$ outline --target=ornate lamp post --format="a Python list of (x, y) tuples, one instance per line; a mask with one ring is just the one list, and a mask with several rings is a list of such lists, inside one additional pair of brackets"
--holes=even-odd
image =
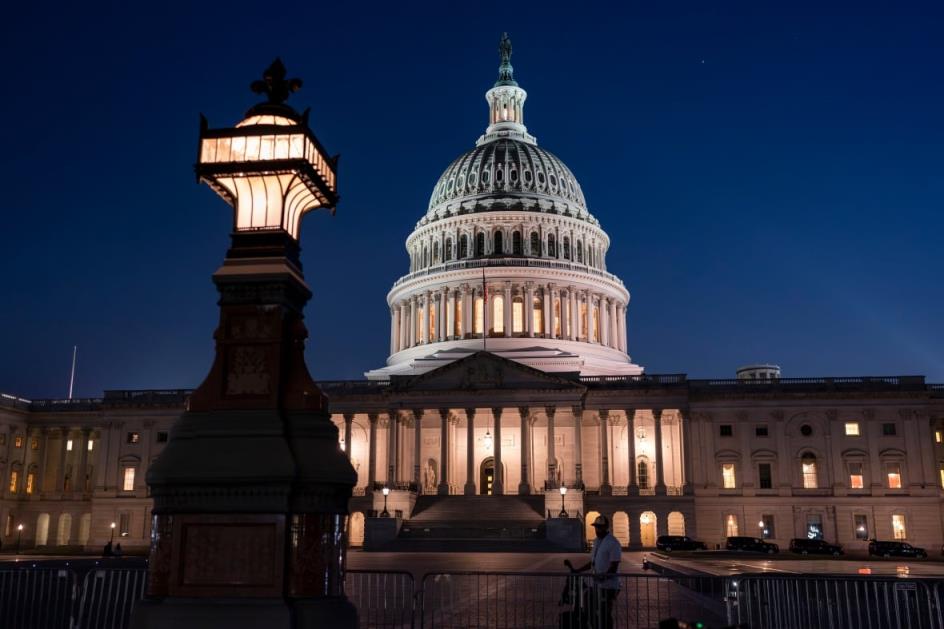
[(384, 499), (384, 507), (379, 517), (389, 518), (389, 513), (387, 509), (387, 502), (390, 491), (389, 487), (383, 487), (382, 492)]
[(113, 544), (114, 538), (116, 526), (116, 522), (111, 522), (110, 526), (111, 532), (111, 536), (110, 540)]
[(17, 527), (17, 541), (16, 552), (17, 556), (20, 552), (22, 532), (24, 528), (24, 524), (19, 524)]
[(560, 510), (559, 517), (562, 518), (567, 518), (568, 514), (565, 509), (565, 496), (567, 492), (567, 487), (563, 485), (559, 488), (562, 504), (561, 512)]
[(258, 626), (281, 628), (356, 626), (356, 612), (343, 593), (347, 507), (357, 475), (338, 445), (339, 436), (327, 410), (327, 401), (310, 377), (304, 358), (306, 331), (302, 309), (312, 294), (304, 279), (299, 254), (300, 222), (306, 213), (317, 208), (333, 209), (338, 199), (336, 187), (337, 158), (329, 157), (308, 126), (308, 111), (300, 114), (284, 102), (302, 83), (286, 77), (284, 65), (277, 59), (251, 87), (268, 99), (250, 109), (235, 127), (211, 128), (201, 116), (197, 176), (234, 208), (231, 245), (213, 279), (219, 292), (220, 313), (214, 362), (204, 382), (192, 394), (187, 410), (176, 423), (162, 455), (148, 470), (147, 479), (154, 501), (147, 601), (136, 607), (133, 627), (142, 628), (173, 626), (177, 629)]

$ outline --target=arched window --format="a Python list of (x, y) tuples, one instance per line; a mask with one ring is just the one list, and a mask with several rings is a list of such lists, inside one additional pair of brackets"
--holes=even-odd
[(513, 255), (523, 255), (523, 247), (522, 236), (520, 231), (514, 231), (512, 237), (513, 235), (513, 249), (512, 251)]
[(476, 235), (475, 240), (475, 256), (480, 257), (485, 255), (485, 234), (480, 232)]
[(577, 261), (579, 263), (583, 263), (583, 244), (579, 239), (576, 243), (576, 247)]
[(737, 516), (733, 514), (729, 514), (725, 516), (724, 524), (725, 532), (725, 537), (737, 537), (739, 534), (739, 530)]
[(807, 451), (801, 458), (801, 468), (803, 488), (810, 489), (814, 489), (818, 487), (817, 468), (815, 455)]
[(593, 306), (593, 319), (592, 342), (600, 343), (600, 307), (599, 302)]
[(543, 299), (536, 295), (533, 300), (533, 324), (532, 328), (535, 336), (543, 336), (544, 327), (543, 322), (544, 322), (543, 311)]
[(474, 304), (474, 311), (472, 314), (472, 318), (474, 322), (474, 330), (475, 334), (481, 334), (483, 329), (485, 329), (485, 301), (480, 297), (476, 297)]
[(547, 252), (549, 257), (557, 257), (556, 240), (554, 234), (548, 234)]
[(424, 268), (425, 267), (429, 265), (429, 254), (428, 247), (424, 246), (423, 249), (423, 260), (422, 264)]
[(561, 300), (559, 297), (554, 297), (554, 334), (556, 338), (560, 338), (562, 334)]
[(440, 261), (440, 256), (439, 243), (435, 242), (433, 246), (433, 264), (438, 264)]
[(445, 246), (445, 261), (448, 262), (452, 260), (452, 242), (451, 238), (447, 238)]
[(530, 255), (535, 256), (541, 256), (541, 245), (540, 238), (537, 232), (532, 232), (530, 238)]
[(491, 315), (492, 333), (499, 336), (504, 334), (504, 299), (501, 294), (497, 294), (492, 297), (492, 311)]
[(523, 298), (519, 296), (513, 297), (512, 308), (512, 332), (516, 334), (524, 332), (524, 309)]
[(503, 232), (499, 230), (495, 232), (493, 240), (493, 254), (500, 255), (504, 253)]
[(564, 236), (563, 241), (563, 254), (565, 259), (571, 260), (571, 252), (570, 241), (569, 237)]
[(464, 334), (463, 325), (463, 301), (457, 297), (454, 301), (454, 335), (458, 338), (462, 338)]
[(637, 463), (637, 481), (639, 489), (649, 489), (649, 475), (648, 464), (645, 459), (640, 459)]
[(460, 238), (459, 245), (459, 250), (458, 259), (464, 259), (468, 257), (469, 246), (469, 242), (468, 235), (463, 234)]

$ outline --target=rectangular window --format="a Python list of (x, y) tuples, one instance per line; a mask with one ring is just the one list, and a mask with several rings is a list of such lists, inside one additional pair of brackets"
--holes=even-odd
[(859, 436), (859, 422), (845, 422), (845, 434), (848, 436)]
[(512, 306), (512, 329), (513, 333), (520, 333), (524, 331), (524, 304), (519, 300), (514, 300)]
[(944, 438), (944, 432), (943, 434), (941, 430), (936, 430), (935, 433), (935, 442), (940, 444)]
[(119, 536), (124, 537), (129, 536), (130, 532), (130, 524), (131, 514), (126, 512), (119, 514), (119, 523), (118, 528), (119, 532)]
[(759, 523), (761, 531), (761, 535), (763, 539), (771, 539), (776, 537), (774, 525), (774, 516), (771, 514), (763, 514)]
[(39, 439), (34, 437), (35, 438), (31, 438), (30, 445), (31, 450), (35, 450), (34, 451), (39, 449)]
[(823, 539), (823, 533), (822, 516), (818, 514), (809, 514), (807, 517), (807, 524), (806, 531), (808, 539)]
[(6, 433), (0, 433), (0, 446), (5, 446), (6, 444), (6, 437), (7, 437)]
[(890, 462), (886, 464), (887, 487), (891, 489), (899, 489), (902, 487), (901, 480), (901, 465), (897, 462)]
[(26, 483), (26, 494), (32, 494), (33, 492), (34, 478), (34, 474), (31, 472), (27, 474)]
[(735, 463), (723, 463), (722, 468), (723, 488), (728, 489), (733, 489), (736, 487), (735, 468)]
[(804, 460), (801, 464), (802, 477), (803, 487), (807, 489), (814, 489), (818, 487), (816, 465), (815, 460)]
[(869, 538), (868, 523), (867, 516), (863, 514), (854, 514), (854, 527), (855, 539), (860, 540), (868, 540)]
[(896, 424), (892, 423), (882, 423), (883, 436), (895, 436), (897, 433)]
[(719, 426), (719, 432), (720, 436), (725, 437), (729, 437), (733, 435), (733, 426), (729, 424), (724, 424)]
[(849, 465), (849, 484), (851, 489), (863, 489), (864, 485), (863, 464), (858, 462), (851, 462)]
[(759, 488), (764, 489), (772, 489), (772, 465), (769, 463), (759, 463), (758, 468)]
[(726, 537), (734, 537), (738, 536), (738, 523), (736, 515), (730, 514), (725, 517), (725, 531)]
[(126, 438), (126, 442), (129, 444), (135, 444), (139, 443), (140, 439), (140, 433), (136, 432), (128, 432)]
[(943, 489), (944, 487), (944, 465), (942, 465), (939, 470), (940, 482)]
[(473, 318), (474, 328), (473, 333), (478, 334), (482, 333), (484, 328), (484, 301), (482, 297), (475, 297), (473, 304)]
[(907, 539), (906, 531), (905, 518), (904, 514), (893, 514), (892, 519), (893, 537), (897, 540), (903, 540)]
[(157, 442), (160, 443), (166, 443), (168, 440), (168, 432), (164, 431), (159, 431), (157, 434)]
[(17, 448), (22, 448), (23, 442), (23, 437), (19, 435), (15, 437), (14, 442), (14, 447)]
[(94, 443), (92, 439), (88, 439), (90, 440), (87, 443), (87, 449), (88, 451), (92, 451), (93, 449), (93, 445)]
[(66, 450), (68, 451), (72, 451), (73, 449), (73, 440), (69, 438), (66, 442)]
[(134, 491), (135, 468), (130, 466), (124, 468), (123, 473), (123, 483), (122, 487), (123, 491)]
[(9, 491), (13, 494), (17, 493), (18, 487), (18, 470), (13, 470), (10, 474), (10, 478)]
[(767, 437), (769, 433), (767, 425), (757, 425), (755, 428), (755, 436), (760, 437)]

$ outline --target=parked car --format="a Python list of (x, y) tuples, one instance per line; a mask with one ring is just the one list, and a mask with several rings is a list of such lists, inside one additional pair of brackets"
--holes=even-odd
[(844, 554), (842, 546), (837, 544), (831, 544), (823, 540), (817, 539), (810, 539), (796, 538), (791, 540), (789, 550), (794, 553), (803, 555), (812, 554), (823, 554), (837, 556)]
[(928, 555), (924, 548), (915, 547), (905, 542), (897, 541), (880, 541), (874, 540), (869, 543), (868, 551), (869, 555), (888, 557), (905, 557), (926, 558)]
[(695, 540), (687, 536), (671, 535), (665, 535), (657, 537), (656, 544), (658, 549), (668, 552), (679, 550), (685, 551), (698, 550), (707, 550), (706, 544), (700, 541)]
[(779, 546), (773, 543), (767, 542), (760, 538), (743, 536), (728, 537), (726, 543), (726, 550), (739, 551), (758, 552), (770, 554), (774, 554), (779, 552)]

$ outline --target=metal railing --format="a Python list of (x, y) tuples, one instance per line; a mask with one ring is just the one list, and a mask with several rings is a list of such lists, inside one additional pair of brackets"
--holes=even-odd
[(71, 627), (75, 611), (76, 574), (72, 571), (67, 569), (26, 568), (8, 569), (0, 570), (0, 625), (7, 627), (22, 627), (32, 629), (63, 629)]
[(348, 570), (345, 576), (345, 594), (357, 610), (360, 628), (399, 628), (415, 626), (416, 607), (418, 598), (413, 577), (409, 572), (376, 572), (356, 570)]
[(750, 627), (762, 627), (771, 629), (833, 627), (888, 629), (941, 629), (944, 625), (941, 607), (943, 581), (886, 577), (827, 576), (813, 577), (796, 575), (784, 576), (751, 575), (731, 580), (733, 619)]
[(134, 605), (144, 597), (147, 577), (147, 571), (143, 568), (109, 568), (89, 571), (83, 579), (77, 617), (78, 621), (75, 626), (82, 629), (126, 629), (129, 624)]

